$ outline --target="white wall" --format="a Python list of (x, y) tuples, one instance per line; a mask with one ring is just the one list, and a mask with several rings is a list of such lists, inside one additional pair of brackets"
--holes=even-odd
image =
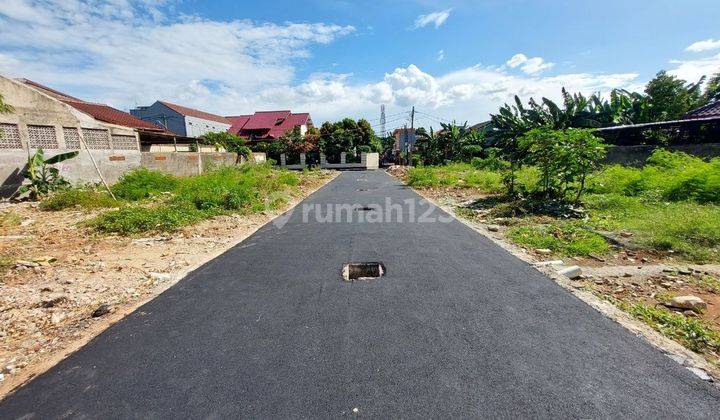
[(185, 116), (186, 132), (186, 137), (199, 137), (209, 132), (223, 132), (228, 130), (232, 125), (209, 120), (202, 119), (190, 116)]

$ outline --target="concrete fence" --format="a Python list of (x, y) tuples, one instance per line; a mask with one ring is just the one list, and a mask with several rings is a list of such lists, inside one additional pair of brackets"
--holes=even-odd
[[(637, 145), (635, 146), (613, 146), (609, 148), (605, 159), (605, 163), (609, 163), (638, 166), (643, 164), (646, 160), (658, 146), (650, 145)], [(666, 147), (669, 150), (682, 152), (704, 158), (720, 157), (720, 143), (705, 143), (703, 144), (696, 144), (674, 145)]]
[[(137, 150), (120, 151), (100, 150), (81, 150), (78, 156), (55, 165), (59, 169), (62, 176), (73, 184), (79, 185), (97, 183), (101, 181), (91, 159), (90, 152), (100, 171), (107, 182), (113, 184), (126, 172), (135, 168), (144, 167), (178, 176), (189, 176), (198, 174), (218, 166), (235, 164), (237, 162), (245, 162), (244, 157), (237, 161), (237, 154), (225, 152), (200, 153), (194, 152), (141, 152)], [(7, 197), (13, 194), (24, 181), (21, 173), (27, 164), (28, 152), (19, 150), (5, 150), (0, 153), (0, 197)], [(68, 150), (46, 150), (45, 154), (46, 158), (62, 153)], [(265, 162), (265, 153), (254, 154), (255, 162)]]
[[(361, 153), (361, 159), (359, 163), (347, 163), (347, 154), (343, 151), (340, 155), (340, 163), (328, 163), (325, 155), (321, 153), (320, 156), (320, 167), (324, 169), (341, 169), (374, 170), (379, 168), (379, 153)], [(287, 158), (285, 154), (281, 154), (280, 159), (280, 166), (287, 169), (296, 170), (300, 170), (306, 168), (306, 155), (303, 153), (300, 154), (300, 163), (288, 165), (287, 163)]]

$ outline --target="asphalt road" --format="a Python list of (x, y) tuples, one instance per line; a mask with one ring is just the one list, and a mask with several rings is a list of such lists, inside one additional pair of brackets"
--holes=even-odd
[[(398, 209), (392, 209), (393, 223), (360, 223), (356, 212), (352, 221), (321, 223), (299, 206), (281, 229), (273, 223), (195, 272), (0, 403), (0, 418), (134, 418), (337, 417), (357, 415), (379, 417), (560, 417), (564, 418), (649, 417), (717, 418), (720, 412), (720, 392), (564, 290), (526, 264), (459, 222), (410, 222), (410, 202), (416, 203), (415, 218), (446, 216), (439, 209), (419, 204), (420, 197), (383, 172), (346, 172), (303, 203), (322, 205), (321, 216), (327, 216), (327, 204), (383, 204), (389, 196), (395, 204), (404, 204), (402, 223), (397, 221)], [(342, 282), (341, 265), (349, 261), (383, 261), (387, 275), (372, 282)], [(311, 222), (303, 223), (303, 212)]]

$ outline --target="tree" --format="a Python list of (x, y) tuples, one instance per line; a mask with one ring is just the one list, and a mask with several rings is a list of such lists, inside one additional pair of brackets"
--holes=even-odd
[(715, 75), (710, 78), (707, 82), (703, 96), (702, 100), (704, 104), (708, 104), (720, 100), (720, 73), (716, 73)]
[(587, 176), (599, 163), (605, 155), (605, 147), (603, 140), (593, 135), (592, 129), (577, 129), (555, 130), (546, 127), (533, 129), (518, 139), (519, 147), (526, 152), (522, 163), (536, 166), (540, 172), (540, 181), (537, 185), (537, 191), (542, 198), (565, 200), (569, 191), (575, 189), (574, 202), (578, 202), (584, 190)]
[(697, 82), (688, 84), (683, 80), (668, 74), (664, 71), (660, 71), (646, 86), (645, 91), (647, 98), (647, 113), (648, 122), (654, 122), (675, 120), (679, 119), (685, 114), (701, 105), (701, 86), (704, 80), (704, 77)]
[(226, 151), (238, 154), (238, 158), (244, 156), (249, 159), (251, 157), (252, 153), (251, 149), (246, 146), (246, 140), (235, 134), (226, 131), (224, 132), (210, 132), (203, 135), (201, 139), (204, 144), (212, 145), (218, 149), (222, 146)]

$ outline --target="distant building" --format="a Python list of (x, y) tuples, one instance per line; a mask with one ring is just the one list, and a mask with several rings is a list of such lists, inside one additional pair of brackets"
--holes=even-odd
[(252, 140), (270, 140), (278, 138), (298, 127), (302, 136), (306, 133), (308, 129), (313, 127), (313, 122), (308, 113), (300, 113), (294, 114), (288, 110), (280, 111), (262, 111), (256, 112), (252, 115), (227, 116), (227, 119), (231, 121), (232, 125), (229, 131), (245, 138)]
[(171, 132), (184, 137), (199, 137), (209, 132), (223, 132), (228, 130), (233, 125), (227, 118), (217, 115), (194, 109), (175, 104), (165, 101), (157, 101), (149, 106), (143, 106), (130, 110), (131, 114), (145, 121), (160, 125), (164, 127)]
[(403, 152), (409, 150), (413, 150), (416, 142), (416, 130), (409, 128), (399, 128), (394, 130), (393, 135), (395, 139), (393, 150), (395, 152)]

